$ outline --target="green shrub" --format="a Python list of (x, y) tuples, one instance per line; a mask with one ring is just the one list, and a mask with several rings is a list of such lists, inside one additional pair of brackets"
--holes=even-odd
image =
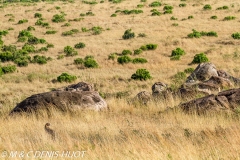
[(60, 82), (69, 82), (69, 83), (74, 81), (78, 78), (76, 76), (68, 74), (69, 73), (62, 73), (61, 75), (57, 77), (57, 81)]
[(155, 50), (156, 49), (158, 45), (156, 44), (147, 44), (146, 46), (147, 50)]
[(116, 17), (118, 15), (116, 14), (112, 14), (111, 17)]
[(38, 13), (35, 13), (34, 16), (34, 18), (42, 18), (42, 14)]
[(130, 29), (129, 29), (125, 31), (123, 36), (121, 37), (124, 39), (130, 39), (135, 37), (135, 33), (130, 31), (132, 30)]
[(86, 12), (86, 16), (94, 16), (95, 14), (93, 12), (89, 11), (90, 12)]
[(145, 37), (148, 36), (144, 33), (140, 33), (139, 32), (138, 37)]
[(11, 31), (9, 30), (14, 30), (14, 28), (10, 27), (6, 30)]
[(209, 32), (208, 33), (207, 31), (206, 36), (209, 36), (218, 37), (218, 34), (216, 32), (212, 31)]
[(39, 48), (37, 52), (43, 52), (46, 51), (44, 52), (48, 51), (48, 48), (47, 47), (41, 47), (40, 50)]
[(223, 7), (219, 7), (215, 10), (226, 10), (230, 8), (227, 6), (221, 6)]
[(117, 54), (116, 53), (112, 53), (108, 56), (108, 60), (115, 60), (117, 56)]
[(57, 23), (62, 22), (66, 21), (65, 20), (65, 18), (63, 14), (57, 14), (53, 16), (52, 21), (53, 22)]
[(193, 29), (192, 31), (194, 32), (187, 35), (189, 38), (200, 38), (202, 36), (201, 33)]
[(27, 23), (29, 21), (26, 19), (21, 19), (23, 20), (19, 20), (18, 23), (19, 24)]
[(163, 10), (172, 10), (173, 8), (173, 6), (165, 5), (167, 6), (164, 6)]
[(24, 50), (30, 53), (31, 53), (35, 52), (35, 47), (32, 45), (28, 44), (24, 44), (24, 47), (23, 45), (22, 50)]
[(65, 48), (64, 46), (64, 52), (66, 55), (67, 56), (74, 56), (78, 55), (77, 51), (75, 50), (73, 50), (75, 49), (70, 46), (66, 46)]
[(98, 64), (93, 58), (89, 58), (84, 61), (84, 66), (87, 68), (98, 68)]
[(134, 58), (132, 61), (132, 63), (135, 63), (133, 64), (138, 63), (147, 63), (148, 61), (144, 58)]
[(44, 64), (48, 63), (46, 62), (52, 59), (49, 57), (36, 55), (32, 58), (34, 59), (31, 61), (33, 63)]
[(165, 9), (164, 14), (172, 14), (172, 10), (166, 10)]
[(47, 48), (54, 48), (54, 45), (49, 43), (47, 44)]
[(144, 45), (139, 48), (143, 51), (149, 50), (148, 49), (146, 45)]
[(210, 19), (217, 19), (219, 17), (215, 16), (211, 16)]
[(178, 20), (178, 18), (176, 18), (173, 16), (169, 19), (172, 20)]
[(186, 7), (187, 4), (185, 3), (181, 3), (183, 4), (179, 4), (179, 7)]
[(36, 29), (34, 27), (30, 26), (27, 28), (27, 31), (34, 31)]
[(20, 58), (16, 58), (14, 61), (15, 65), (16, 64), (20, 67), (28, 66), (29, 59), (26, 57), (19, 57)]
[(201, 54), (196, 54), (194, 57), (193, 62), (192, 60), (192, 64), (199, 63), (208, 62), (209, 61), (207, 57), (204, 53), (199, 53)]
[(156, 10), (154, 11), (153, 11), (151, 15), (154, 16), (158, 16), (162, 15), (162, 13)]
[(75, 45), (74, 47), (79, 49), (80, 48), (84, 48), (86, 45), (82, 42), (80, 42), (76, 44)]
[(6, 36), (9, 32), (6, 30), (0, 30), (0, 38), (2, 36)]
[(79, 32), (79, 30), (77, 29), (71, 29), (73, 30), (63, 32), (62, 35), (65, 36), (72, 35)]
[(26, 37), (22, 37), (18, 38), (18, 41), (16, 42), (25, 42), (29, 39)]
[(17, 47), (14, 45), (10, 45), (6, 46), (8, 45), (3, 45), (2, 47), (2, 51), (5, 52), (10, 51), (8, 52), (12, 52), (12, 53), (17, 51)]
[(143, 8), (145, 6), (143, 4), (139, 4), (138, 3), (137, 8)]
[(45, 34), (54, 34), (58, 32), (54, 30), (49, 30), (45, 32), (47, 33)]
[(122, 55), (132, 55), (132, 52), (129, 50), (123, 50), (122, 53)]
[(18, 38), (23, 37), (32, 37), (34, 35), (30, 34), (32, 33), (26, 30), (23, 30), (19, 32)]
[(103, 29), (104, 28), (97, 26), (92, 27), (91, 29), (93, 33), (91, 34), (95, 35), (98, 35), (102, 33)]
[(211, 10), (212, 9), (211, 5), (207, 4), (202, 8), (205, 10)]
[(152, 2), (149, 6), (152, 7), (158, 7), (162, 5), (161, 2), (157, 1)]
[(194, 70), (194, 68), (188, 68), (184, 70), (184, 73), (189, 74), (193, 72)]
[(177, 55), (181, 56), (186, 54), (184, 50), (180, 48), (175, 48), (177, 49), (173, 50), (172, 51), (171, 57), (175, 56), (179, 56)]
[(131, 62), (132, 61), (130, 57), (126, 55), (118, 57), (117, 62), (118, 60), (118, 63), (122, 64)]
[(70, 23), (66, 23), (61, 26), (62, 27), (67, 27), (72, 25)]
[(232, 38), (236, 39), (240, 39), (240, 32), (235, 32), (237, 33), (233, 33), (232, 36), (231, 34)]
[(74, 60), (74, 64), (79, 65), (80, 64), (84, 64), (84, 60), (82, 58), (78, 58)]
[(16, 66), (14, 65), (9, 65), (1, 67), (2, 70), (4, 74), (8, 73), (12, 73), (16, 71)]
[(191, 15), (192, 16), (188, 16), (188, 19), (192, 19), (195, 18)]
[(58, 9), (62, 9), (58, 6), (56, 6), (55, 9), (60, 10)]
[(233, 20), (237, 18), (233, 16), (227, 16), (226, 18), (225, 16), (223, 20), (226, 21)]
[(131, 79), (138, 80), (144, 80), (151, 79), (152, 78), (148, 70), (144, 69), (139, 69), (135, 72), (137, 73), (134, 73), (131, 77)]
[(13, 60), (13, 53), (8, 51), (6, 52), (1, 52), (0, 54), (0, 58), (1, 62), (9, 61)]
[(134, 51), (134, 55), (138, 55), (142, 53), (143, 51), (141, 49), (137, 49), (135, 50)]

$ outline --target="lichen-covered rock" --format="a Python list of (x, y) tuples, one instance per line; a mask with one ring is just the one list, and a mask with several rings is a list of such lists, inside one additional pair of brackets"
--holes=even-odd
[(215, 65), (209, 62), (207, 63), (202, 63), (197, 66), (197, 67), (189, 77), (187, 77), (187, 81), (186, 82), (188, 83), (193, 82), (198, 80), (199, 81), (203, 81), (207, 80), (213, 76), (218, 76), (217, 70)]
[(167, 89), (168, 85), (164, 83), (160, 82), (158, 82), (154, 83), (154, 85), (152, 87), (152, 95), (155, 96), (161, 95), (163, 91), (165, 91)]
[(191, 113), (195, 112), (198, 114), (207, 113), (205, 112), (212, 111), (221, 111), (225, 110), (230, 111), (234, 111), (234, 109), (240, 105), (240, 88), (236, 89), (232, 89), (221, 92), (220, 92), (216, 95), (212, 94), (201, 98), (195, 99), (186, 103), (180, 105), (180, 108), (183, 109), (184, 112)]
[(147, 104), (151, 99), (151, 94), (150, 93), (146, 91), (141, 91), (143, 92), (139, 92), (134, 99), (138, 100), (139, 102), (143, 104)]
[(59, 110), (64, 111), (70, 110), (72, 111), (80, 109), (89, 109), (99, 111), (105, 108), (107, 108), (107, 104), (105, 100), (97, 93), (99, 92), (91, 91), (78, 91), (74, 92), (70, 91), (50, 91), (52, 92), (47, 92), (33, 95), (27, 98), (17, 105), (11, 112), (11, 114), (18, 112), (31, 112), (36, 111), (40, 109), (49, 109), (52, 107)]

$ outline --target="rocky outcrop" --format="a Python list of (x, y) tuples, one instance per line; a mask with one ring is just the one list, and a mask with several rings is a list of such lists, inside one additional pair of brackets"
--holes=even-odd
[(93, 85), (89, 84), (85, 82), (78, 82), (80, 83), (69, 85), (70, 86), (60, 88), (55, 90), (56, 91), (94, 91), (94, 89)]
[(139, 101), (141, 104), (147, 104), (151, 99), (151, 94), (150, 93), (146, 91), (141, 91), (143, 92), (139, 92), (134, 99), (135, 100)]
[[(66, 111), (68, 110), (72, 111), (80, 109), (89, 109), (99, 111), (105, 108), (107, 108), (107, 104), (105, 100), (100, 96), (98, 92), (94, 91), (82, 91), (77, 89), (75, 90), (68, 91), (64, 90), (60, 90), (42, 93), (33, 95), (27, 98), (17, 105), (11, 112), (11, 114), (19, 112), (34, 112), (39, 110), (40, 109), (45, 109), (49, 110), (50, 108), (54, 108), (62, 111)], [(79, 88), (78, 84), (74, 85), (70, 85), (72, 89), (73, 88)], [(82, 88), (86, 88), (85, 86)]]
[(197, 67), (189, 77), (187, 77), (187, 81), (185, 82), (189, 83), (197, 81), (204, 81), (209, 79), (213, 76), (218, 76), (217, 70), (215, 65), (209, 62), (207, 63), (202, 63), (197, 66)]
[(214, 111), (229, 110), (233, 111), (234, 109), (240, 105), (240, 88), (236, 89), (232, 89), (221, 92), (220, 92), (216, 95), (212, 94), (201, 98), (196, 99), (180, 105), (180, 108), (185, 112), (190, 113), (195, 112), (198, 114), (206, 113), (208, 111)]

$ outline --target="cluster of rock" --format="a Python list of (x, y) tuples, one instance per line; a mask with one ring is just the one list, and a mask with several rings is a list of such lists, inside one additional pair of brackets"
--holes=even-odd
[[(172, 91), (168, 86), (168, 85), (161, 82), (156, 82), (152, 87), (152, 94), (146, 91), (138, 93), (136, 97), (141, 103), (146, 104), (152, 99), (166, 98), (170, 96), (176, 97), (177, 96), (183, 99), (192, 101), (179, 105), (185, 112), (194, 111), (200, 112), (208, 110), (229, 109), (234, 109), (236, 105), (234, 104), (240, 104), (240, 101), (237, 100), (240, 95), (240, 89), (236, 89), (220, 92), (222, 90), (228, 88), (232, 88), (236, 85), (240, 85), (240, 79), (234, 77), (230, 75), (226, 72), (221, 70), (217, 70), (215, 65), (211, 63), (200, 63), (197, 67), (193, 72), (187, 79), (185, 83), (176, 91)], [(201, 94), (206, 97), (193, 100), (192, 99), (196, 97), (197, 94)]]
[(105, 100), (100, 96), (98, 92), (94, 91), (94, 87), (91, 85), (84, 82), (80, 82), (80, 83), (75, 84), (49, 92), (42, 93), (33, 95), (27, 98), (20, 103), (12, 110), (10, 114), (13, 114), (19, 112), (32, 112), (36, 111), (40, 109), (48, 109), (52, 107), (64, 111), (68, 110), (85, 109), (89, 109), (99, 111), (105, 108), (107, 108), (107, 104)]
[[(240, 89), (234, 89), (228, 90), (221, 92), (220, 91), (227, 88), (232, 88), (236, 85), (240, 85), (240, 79), (236, 78), (221, 70), (217, 70), (215, 65), (211, 63), (200, 63), (197, 67), (193, 72), (187, 79), (185, 83), (178, 89), (174, 92), (167, 84), (160, 82), (156, 82), (152, 87), (152, 93), (145, 91), (138, 93), (134, 99), (141, 103), (146, 104), (151, 100), (160, 100), (164, 98), (166, 99), (171, 96), (172, 97), (179, 97), (185, 100), (190, 100), (190, 101), (179, 105), (179, 108), (186, 112), (196, 112), (200, 114), (209, 110), (232, 110), (240, 105)], [(103, 109), (107, 108), (107, 104), (105, 100), (100, 96), (98, 92), (94, 91), (94, 87), (90, 84), (83, 82), (79, 82), (81, 83), (74, 84), (48, 92), (33, 95), (27, 98), (20, 103), (12, 110), (10, 114), (21, 112), (29, 112), (36, 111), (40, 109), (48, 109), (52, 107), (63, 111), (68, 110), (89, 109), (99, 111)], [(196, 94), (202, 94), (204, 97), (195, 100)]]

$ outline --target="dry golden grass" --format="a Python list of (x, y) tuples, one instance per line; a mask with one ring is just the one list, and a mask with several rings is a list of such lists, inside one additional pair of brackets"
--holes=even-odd
[[(16, 73), (3, 75), (0, 79), (0, 152), (15, 150), (21, 151), (38, 150), (86, 150), (85, 159), (222, 159), (239, 159), (240, 155), (239, 119), (238, 115), (225, 114), (200, 116), (183, 114), (180, 110), (161, 113), (168, 106), (173, 107), (179, 104), (181, 100), (152, 103), (148, 106), (135, 106), (127, 103), (127, 98), (133, 98), (139, 91), (146, 90), (150, 92), (153, 83), (159, 81), (171, 84), (171, 77), (178, 72), (190, 67), (196, 68), (196, 65), (188, 66), (196, 53), (205, 52), (212, 63), (216, 65), (218, 69), (224, 70), (236, 77), (240, 77), (240, 49), (239, 51), (240, 41), (232, 39), (231, 34), (235, 32), (240, 32), (240, 2), (236, 0), (230, 2), (221, 0), (213, 1), (200, 1), (186, 0), (187, 7), (183, 8), (177, 7), (182, 1), (166, 0), (162, 2), (174, 6), (172, 15), (151, 16), (151, 8), (147, 6), (151, 1), (146, 2), (142, 14), (134, 15), (119, 15), (115, 17), (109, 17), (118, 9), (135, 9), (140, 0), (126, 0), (119, 4), (113, 4), (107, 1), (94, 5), (89, 5), (77, 0), (73, 3), (56, 2), (52, 3), (43, 2), (28, 6), (18, 3), (12, 3), (0, 9), (0, 30), (5, 30), (11, 27), (15, 29), (2, 39), (6, 45), (12, 44), (21, 49), (24, 43), (17, 43), (18, 32), (30, 26), (34, 26), (36, 30), (32, 32), (34, 36), (45, 39), (56, 46), (41, 54), (54, 58), (45, 65), (30, 64), (26, 67), (18, 67)], [(107, 99), (110, 110), (99, 113), (87, 111), (74, 113), (64, 113), (54, 112), (50, 118), (44, 113), (40, 116), (25, 116), (13, 118), (8, 117), (9, 111), (18, 103), (30, 95), (48, 91), (52, 88), (56, 88), (68, 85), (67, 83), (52, 83), (52, 80), (64, 72), (78, 76), (77, 80), (95, 84), (98, 91), (105, 93), (112, 93), (128, 91), (131, 96), (121, 99), (111, 98)], [(145, 64), (132, 64), (120, 65), (115, 61), (107, 60), (109, 53), (120, 52), (124, 49), (134, 50), (147, 43), (158, 43), (158, 48), (153, 51), (145, 51), (142, 55), (136, 56), (146, 58), (149, 62)], [(80, 18), (80, 13), (85, 13), (91, 10), (96, 16), (86, 16), (84, 20), (79, 22), (69, 22), (71, 27), (61, 27), (64, 23), (51, 23), (52, 16), (62, 11), (67, 14), (66, 19)], [(96, 69), (79, 69), (72, 61), (79, 57), (83, 58), (87, 55), (93, 55), (101, 67)], [(75, 57), (67, 57), (58, 61), (57, 56), (63, 53), (63, 48), (68, 45), (73, 47), (77, 42), (84, 42), (87, 47), (78, 50), (79, 55)], [(73, 29), (90, 28), (94, 26), (99, 26), (105, 29), (100, 35), (80, 32), (72, 36), (63, 37), (60, 33)], [(44, 35), (48, 29), (34, 25), (37, 19), (33, 17), (36, 12), (40, 12), (53, 29), (59, 31), (53, 35)], [(136, 81), (130, 80), (131, 75), (139, 68), (145, 68), (149, 70), (153, 79), (146, 81)], [(202, 37), (198, 39), (192, 39), (186, 38), (193, 28), (199, 31), (214, 31), (218, 32), (218, 37)], [(171, 51), (178, 47), (184, 49), (187, 54), (179, 61), (170, 61)], [(122, 40), (122, 36), (125, 30), (131, 28), (137, 35), (144, 32), (148, 37), (138, 37), (128, 40)], [(44, 124), (50, 122), (57, 135), (56, 141), (52, 141), (44, 131)], [(227, 21), (222, 21), (225, 16), (236, 16), (237, 20)], [(8, 22), (9, 17), (5, 17), (4, 14), (13, 14), (16, 22)], [(213, 9), (207, 12), (202, 9), (205, 4), (211, 4)], [(182, 21), (180, 20), (190, 15), (194, 15), (194, 19)], [(214, 10), (225, 5), (229, 6), (229, 10)], [(17, 24), (20, 19), (28, 19), (29, 23)], [(171, 16), (177, 17), (178, 21), (170, 21)], [(218, 16), (217, 21), (209, 18), (214, 15)], [(60, 6), (61, 10), (56, 10), (54, 6)], [(179, 23), (177, 27), (172, 26), (173, 23)], [(160, 12), (164, 7), (159, 7)]]

